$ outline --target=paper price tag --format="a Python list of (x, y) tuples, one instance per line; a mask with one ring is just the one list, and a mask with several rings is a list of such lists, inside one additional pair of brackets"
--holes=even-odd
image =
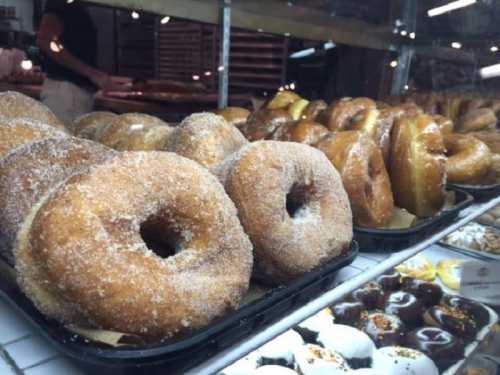
[(462, 264), (461, 274), (460, 293), (464, 297), (480, 301), (488, 304), (499, 305), (500, 303), (500, 262), (493, 261), (489, 262), (467, 261)]

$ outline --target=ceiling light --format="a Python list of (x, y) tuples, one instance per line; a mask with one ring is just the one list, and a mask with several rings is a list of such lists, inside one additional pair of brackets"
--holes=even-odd
[(497, 52), (499, 48), (497, 47), (499, 46), (492, 46), (490, 49), (491, 52)]
[(260, 33), (264, 32), (264, 30), (260, 28), (256, 31), (258, 31)]
[(398, 66), (398, 62), (395, 60), (394, 60), (390, 62), (390, 66), (393, 68), (397, 67)]
[(295, 59), (306, 57), (311, 55), (315, 53), (315, 48), (310, 48), (302, 50), (292, 53), (290, 56), (290, 58)]
[(459, 42), (452, 42), (451, 45), (452, 48), (458, 49), (462, 48), (462, 44)]
[(200, 76), (198, 75), (194, 75), (193, 74), (192, 79), (196, 81), (200, 79)]
[(294, 84), (293, 82), (289, 85), (291, 90), (295, 90), (296, 87), (295, 82)]
[(59, 44), (54, 40), (50, 42), (50, 47), (51, 51), (58, 53), (59, 52), (64, 48), (61, 47), (63, 46)]
[(411, 39), (415, 39), (416, 35), (416, 33), (414, 32), (413, 32), (409, 33), (410, 40)]
[(456, 0), (458, 1), (454, 1), (442, 6), (430, 9), (427, 13), (429, 17), (433, 17), (458, 9), (469, 6), (474, 4), (478, 1), (476, 0)]
[(405, 85), (404, 88), (406, 90), (410, 89), (409, 88), (409, 85)]
[(286, 37), (290, 37), (291, 34), (289, 32), (285, 32), (287, 33), (284, 33), (285, 38)]
[(210, 71), (206, 71), (205, 70), (204, 75), (208, 77), (209, 75), (210, 77), (212, 73)]
[(139, 19), (140, 17), (139, 13), (135, 11), (132, 11), (131, 13), (131, 17), (134, 19)]
[(21, 63), (21, 68), (24, 70), (31, 70), (33, 68), (33, 64), (31, 60), (23, 60)]
[(74, 0), (67, 0), (67, 4), (70, 4), (74, 2)]
[(333, 41), (330, 41), (326, 42), (323, 46), (325, 50), (328, 50), (336, 47), (336, 45)]
[(220, 72), (224, 71), (225, 69), (226, 68), (222, 65), (220, 66), (216, 69)]
[(407, 35), (407, 31), (406, 30), (402, 30), (400, 33), (401, 36), (406, 36)]
[(161, 24), (165, 24), (169, 22), (170, 20), (170, 16), (164, 16), (160, 21)]
[(479, 75), (480, 73), (481, 78), (486, 79), (496, 77), (500, 75), (500, 64), (497, 64), (485, 67), (484, 67), (479, 70)]

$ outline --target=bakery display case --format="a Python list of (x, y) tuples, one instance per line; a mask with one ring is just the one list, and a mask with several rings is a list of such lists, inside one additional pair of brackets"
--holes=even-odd
[[(497, 215), (500, 204), (500, 29), (495, 21), (500, 5), (488, 0), (363, 1), (333, 0), (172, 0), (93, 0), (85, 3), (102, 10), (111, 25), (101, 24), (115, 44), (102, 55), (113, 55), (112, 72), (128, 77), (125, 88), (95, 92), (93, 112), (80, 114), (71, 122), (61, 120), (46, 105), (12, 92), (0, 92), (0, 291), (0, 295), (58, 351), (86, 373), (155, 374), (166, 373), (235, 375), (240, 374), (472, 374), (476, 367), (490, 375), (499, 371), (498, 316), (500, 301), (495, 288), (500, 262), (500, 226)], [(23, 57), (21, 68), (0, 83), (2, 90), (24, 91), (26, 77), (36, 78), (40, 90), (47, 76)]]

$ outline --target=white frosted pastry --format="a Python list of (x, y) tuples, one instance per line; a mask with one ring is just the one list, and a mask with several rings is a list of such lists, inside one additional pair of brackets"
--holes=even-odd
[(219, 375), (247, 375), (249, 374), (258, 367), (258, 361), (259, 355), (255, 352), (253, 352), (229, 366), (219, 373)]
[(296, 332), (292, 330), (289, 330), (267, 343), (257, 350), (257, 353), (261, 356), (263, 364), (268, 364), (293, 365), (293, 352), (304, 344), (302, 337)]
[(317, 339), (317, 336), (321, 330), (328, 328), (334, 325), (334, 318), (332, 313), (330, 309), (326, 308), (309, 318), (300, 323), (295, 329), (300, 333), (306, 342), (316, 343)]
[(263, 366), (258, 368), (249, 374), (252, 375), (297, 375), (297, 372), (289, 368), (275, 365), (266, 365), (268, 366)]
[(375, 352), (373, 356), (373, 361), (372, 368), (387, 375), (439, 375), (439, 372), (436, 366), (432, 360), (424, 354), (416, 350), (397, 346), (389, 346), (380, 349)]
[(321, 330), (318, 336), (318, 341), (325, 348), (339, 352), (345, 359), (360, 359), (371, 358), (376, 348), (373, 342), (367, 334), (355, 328), (346, 325), (336, 324), (332, 324), (332, 325)]
[(352, 370), (346, 373), (346, 375), (385, 375), (385, 373), (381, 371), (379, 371), (369, 368), (364, 368), (362, 369)]
[(294, 356), (297, 368), (301, 375), (345, 375), (350, 369), (350, 368), (345, 359), (337, 352), (323, 348), (317, 345), (311, 344), (304, 345), (294, 352)]

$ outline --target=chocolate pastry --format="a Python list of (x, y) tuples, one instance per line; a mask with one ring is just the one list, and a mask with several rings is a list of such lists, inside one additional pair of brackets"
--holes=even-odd
[(442, 329), (435, 327), (423, 327), (406, 334), (406, 338), (405, 345), (411, 348), (421, 351), (432, 359), (433, 359), (441, 371), (445, 370), (456, 362), (464, 357), (464, 345), (462, 341), (450, 333)]
[(445, 295), (442, 300), (444, 304), (451, 306), (451, 307), (460, 309), (466, 312), (470, 317), (474, 319), (479, 330), (490, 322), (490, 314), (486, 308), (482, 305), (474, 301), (462, 297), (451, 295)]
[(402, 283), (401, 289), (406, 292), (410, 293), (414, 295), (419, 299), (427, 306), (432, 306), (438, 304), (443, 296), (443, 292), (441, 288), (438, 284), (417, 279), (409, 277), (404, 277)]
[(385, 290), (392, 291), (399, 290), (401, 286), (401, 281), (402, 275), (398, 272), (394, 272), (390, 274), (384, 274), (378, 277), (376, 280), (382, 287)]
[(380, 308), (382, 307), (384, 294), (381, 285), (376, 282), (369, 282), (359, 289), (355, 290), (351, 295), (351, 299), (355, 301), (362, 302), (366, 307), (369, 310)]
[(451, 333), (464, 338), (473, 339), (476, 333), (479, 331), (479, 327), (469, 313), (462, 309), (443, 304), (430, 307), (424, 314), (424, 322), (428, 325), (441, 328)]
[(330, 307), (330, 308), (335, 318), (335, 323), (341, 324), (352, 325), (359, 321), (361, 317), (363, 312), (366, 312), (366, 308), (362, 302), (346, 302), (348, 301), (338, 303)]
[(359, 329), (366, 333), (374, 342), (377, 347), (382, 347), (392, 345), (397, 345), (403, 342), (404, 338), (405, 326), (403, 322), (396, 316), (379, 312), (375, 312), (363, 317), (359, 324)]
[(424, 306), (422, 302), (417, 299), (414, 295), (403, 291), (398, 291), (387, 295), (385, 302), (385, 313), (398, 316), (404, 323), (411, 325), (415, 325), (421, 322), (423, 311), (424, 313)]

